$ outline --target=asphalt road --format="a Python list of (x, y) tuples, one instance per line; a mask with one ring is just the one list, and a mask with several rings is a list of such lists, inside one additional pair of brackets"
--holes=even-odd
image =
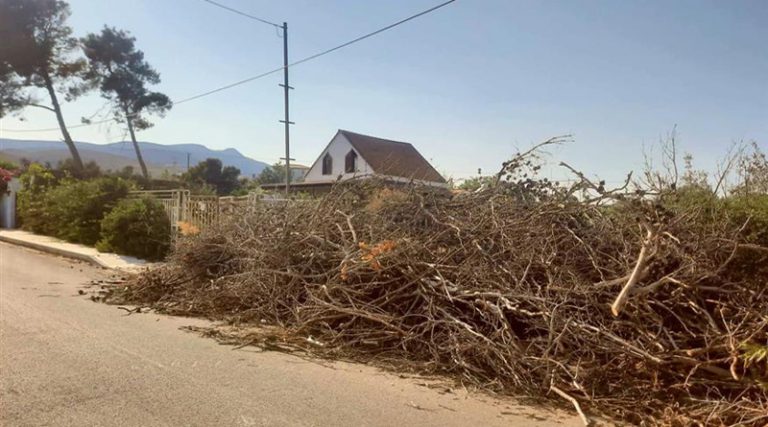
[(417, 426), (581, 426), (576, 415), (557, 413), (459, 390), (426, 387), (423, 379), (405, 378), (363, 365), (340, 363), (320, 363), (289, 355), (246, 348), (238, 350), (178, 329), (185, 325), (207, 325), (204, 320), (145, 314), (129, 315), (113, 306), (92, 302), (77, 292), (91, 280), (106, 277), (107, 273), (87, 265), (0, 243), (0, 425), (5, 426)]

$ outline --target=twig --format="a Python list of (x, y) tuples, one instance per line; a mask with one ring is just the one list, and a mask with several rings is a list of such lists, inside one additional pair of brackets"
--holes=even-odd
[(124, 310), (128, 313), (126, 315), (128, 316), (137, 313), (141, 313), (143, 308), (141, 306), (131, 309), (122, 306), (118, 306), (117, 308), (123, 310)]
[(590, 426), (591, 422), (582, 410), (578, 401), (573, 397), (568, 394), (557, 387), (553, 385), (551, 385), (549, 390), (553, 391), (560, 396), (572, 403), (572, 404), (579, 415), (581, 419), (585, 426)]

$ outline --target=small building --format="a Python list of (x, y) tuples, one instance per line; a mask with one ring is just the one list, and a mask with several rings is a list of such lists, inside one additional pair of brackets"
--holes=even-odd
[(291, 171), (291, 182), (294, 183), (303, 182), (304, 178), (309, 170), (311, 168), (305, 165), (291, 163), (290, 167)]
[[(448, 183), (432, 165), (409, 143), (389, 140), (339, 129), (336, 134), (324, 149), (306, 173), (303, 182), (291, 185), (295, 191), (304, 191), (312, 193), (327, 191), (335, 182), (353, 179), (363, 179), (375, 176), (397, 184), (414, 183), (447, 189)], [(278, 187), (271, 185), (265, 188)]]

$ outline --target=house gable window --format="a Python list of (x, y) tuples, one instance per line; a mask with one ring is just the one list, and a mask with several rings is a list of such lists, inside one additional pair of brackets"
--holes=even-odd
[(353, 173), (357, 172), (357, 159), (358, 155), (354, 150), (350, 150), (350, 152), (346, 155), (345, 160), (345, 173)]
[(332, 174), (333, 166), (333, 160), (330, 154), (331, 153), (326, 153), (322, 161), (322, 174), (325, 175), (330, 175)]

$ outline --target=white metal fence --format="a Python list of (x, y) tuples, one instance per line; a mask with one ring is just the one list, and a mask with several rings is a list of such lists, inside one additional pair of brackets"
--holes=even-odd
[(159, 201), (162, 205), (170, 221), (172, 237), (176, 237), (181, 233), (189, 230), (198, 231), (217, 224), (223, 216), (242, 214), (246, 213), (259, 203), (272, 203), (287, 202), (289, 199), (276, 198), (256, 193), (250, 193), (246, 196), (236, 197), (231, 196), (223, 197), (212, 195), (192, 195), (189, 190), (156, 190), (152, 191), (133, 191), (128, 194), (131, 198), (150, 197)]

